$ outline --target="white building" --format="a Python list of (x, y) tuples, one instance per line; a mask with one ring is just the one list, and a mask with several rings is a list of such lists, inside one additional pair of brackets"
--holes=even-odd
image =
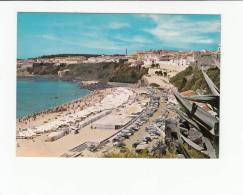
[(126, 115), (112, 114), (110, 114), (102, 118), (102, 120), (97, 120), (96, 122), (92, 123), (92, 127), (98, 129), (113, 129), (111, 130), (119, 129), (126, 125), (127, 123), (131, 121), (133, 117)]

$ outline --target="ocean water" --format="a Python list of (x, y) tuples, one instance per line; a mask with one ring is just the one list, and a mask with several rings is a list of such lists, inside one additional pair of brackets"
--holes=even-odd
[(27, 116), (33, 113), (45, 110), (62, 104), (76, 99), (89, 94), (90, 91), (86, 89), (80, 89), (79, 85), (74, 83), (62, 81), (47, 80), (41, 79), (32, 79), (18, 78), (17, 81), (17, 115), (16, 113), (17, 118)]

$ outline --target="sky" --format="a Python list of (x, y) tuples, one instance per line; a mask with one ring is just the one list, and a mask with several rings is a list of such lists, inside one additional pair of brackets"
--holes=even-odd
[(216, 50), (220, 43), (220, 36), (221, 22), (220, 15), (213, 15), (157, 14), (90, 14), (68, 13), (23, 13), (19, 12), (17, 18), (17, 58), (26, 58), (37, 57), (43, 55), (68, 53), (97, 54), (125, 54), (126, 47), (129, 54), (139, 51), (155, 49), (190, 50), (200, 50), (204, 49), (211, 50)]

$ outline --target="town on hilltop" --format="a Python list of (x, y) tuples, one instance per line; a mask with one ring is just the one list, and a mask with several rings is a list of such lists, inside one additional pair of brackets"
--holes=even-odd
[[(57, 66), (55, 67), (66, 65), (97, 63), (116, 62), (118, 63), (120, 60), (125, 61), (132, 67), (143, 67), (148, 68), (152, 66), (165, 66), (164, 68), (169, 70), (170, 69), (176, 71), (176, 70), (180, 71), (184, 69), (191, 64), (194, 63), (198, 64), (200, 66), (211, 66), (215, 64), (215, 61), (220, 61), (220, 48), (216, 51), (210, 51), (206, 50), (198, 51), (184, 51), (162, 50), (139, 51), (133, 54), (129, 55), (121, 55), (117, 54), (113, 55), (107, 55), (77, 54), (66, 54), (48, 55), (34, 58), (24, 59), (17, 59), (17, 70), (19, 73), (28, 71), (28, 68), (32, 68), (33, 65), (46, 66)], [(60, 76), (62, 76), (63, 72), (59, 72)], [(127, 54), (127, 48), (126, 51)]]

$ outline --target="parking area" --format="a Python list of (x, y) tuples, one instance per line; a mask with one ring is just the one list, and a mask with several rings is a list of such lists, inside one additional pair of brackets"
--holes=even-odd
[(123, 129), (117, 134), (110, 139), (102, 148), (99, 153), (113, 152), (111, 153), (119, 153), (122, 148), (126, 147), (129, 151), (134, 152), (139, 152), (140, 150), (152, 148), (158, 141), (165, 142), (165, 121), (168, 116), (173, 115), (168, 109), (168, 105), (167, 100), (158, 93), (153, 89), (149, 90), (150, 97), (150, 101), (147, 106), (147, 107), (139, 117), (132, 123), (127, 127)]

